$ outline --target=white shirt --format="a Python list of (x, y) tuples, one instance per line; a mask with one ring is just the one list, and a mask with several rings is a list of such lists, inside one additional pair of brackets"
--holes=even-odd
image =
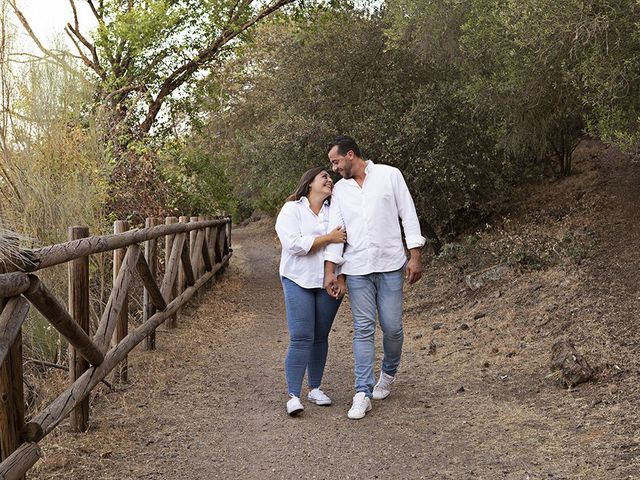
[(404, 230), (406, 244), (409, 249), (423, 246), (426, 239), (422, 236), (414, 203), (401, 172), (397, 168), (367, 161), (366, 174), (362, 187), (353, 179), (341, 179), (334, 185), (328, 228), (330, 230), (341, 224), (347, 229), (347, 244), (330, 244), (325, 248), (324, 259), (342, 266), (341, 273), (349, 275), (364, 275), (376, 272), (385, 272), (397, 270), (403, 267), (407, 259), (402, 241), (400, 221)]
[(277, 217), (275, 228), (282, 245), (282, 249), (279, 272), (281, 276), (285, 277), (304, 288), (322, 288), (324, 275), (324, 260), (323, 249), (319, 249), (314, 252), (309, 253), (315, 238), (326, 234), (329, 217), (329, 205), (326, 201), (317, 216), (311, 209), (309, 202), (305, 196), (296, 201), (289, 201), (285, 203)]

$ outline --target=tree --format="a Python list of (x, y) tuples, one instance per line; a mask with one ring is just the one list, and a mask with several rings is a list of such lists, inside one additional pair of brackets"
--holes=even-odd
[(467, 94), (469, 99), (480, 109), (487, 111), (493, 118), (494, 127), (500, 138), (500, 145), (512, 154), (529, 156), (536, 160), (552, 155), (558, 160), (559, 172), (563, 176), (571, 174), (571, 156), (583, 134), (586, 111), (578, 88), (573, 79), (578, 63), (578, 58), (573, 50), (574, 31), (572, 27), (583, 13), (583, 1), (529, 0), (518, 2), (498, 0), (470, 0), (471, 7), (460, 41), (470, 78)]
[[(240, 41), (250, 27), (294, 0), (272, 0), (264, 3), (251, 0), (86, 0), (99, 25), (93, 38), (82, 32), (78, 19), (75, 0), (69, 0), (74, 13), (74, 20), (66, 25), (66, 33), (76, 46), (78, 59), (93, 73), (96, 84), (96, 92), (103, 105), (107, 107), (116, 123), (127, 123), (136, 138), (149, 133), (156, 122), (163, 106), (182, 89), (187, 89), (195, 74), (224, 59)], [(26, 19), (17, 6), (15, 0), (9, 0), (23, 26), (44, 53), (65, 66), (64, 59), (44, 46), (33, 33)]]
[(586, 122), (589, 133), (627, 149), (638, 151), (640, 144), (640, 49), (638, 41), (640, 34), (640, 5), (637, 1), (625, 0), (614, 2), (599, 0), (592, 0), (581, 4), (580, 14), (570, 28), (573, 35), (571, 55), (579, 59), (578, 65), (571, 78), (580, 89), (582, 102), (589, 107)]
[[(122, 215), (133, 214), (133, 221), (141, 220), (145, 216), (161, 213), (167, 206), (165, 181), (158, 165), (156, 150), (163, 140), (150, 141), (154, 130), (171, 117), (172, 104), (189, 95), (196, 79), (230, 58), (233, 52), (248, 37), (249, 28), (295, 0), (86, 0), (98, 24), (97, 30), (91, 35), (86, 34), (79, 23), (75, 0), (69, 0), (75, 18), (66, 25), (66, 33), (77, 48), (73, 58), (82, 64), (94, 90), (94, 99), (91, 111), (111, 166), (110, 190), (106, 209)], [(47, 47), (37, 38), (15, 0), (8, 0), (23, 27), (44, 55), (66, 71), (78, 71), (59, 51)]]

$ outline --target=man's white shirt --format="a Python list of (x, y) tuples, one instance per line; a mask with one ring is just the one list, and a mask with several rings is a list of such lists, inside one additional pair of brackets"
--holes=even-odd
[(319, 249), (315, 252), (309, 253), (315, 238), (326, 234), (330, 213), (328, 202), (324, 203), (318, 215), (313, 212), (306, 196), (296, 201), (289, 201), (284, 204), (277, 218), (275, 228), (282, 245), (282, 251), (279, 270), (280, 275), (289, 279), (304, 288), (323, 288), (324, 266), (323, 249)]
[(347, 230), (347, 244), (329, 244), (324, 251), (324, 259), (341, 266), (341, 273), (349, 275), (364, 275), (376, 272), (387, 272), (397, 270), (403, 267), (407, 259), (402, 241), (400, 221), (404, 230), (406, 244), (408, 249), (422, 247), (425, 243), (425, 239), (422, 235), (414, 203), (402, 174), (397, 168), (367, 161), (366, 174), (362, 187), (353, 179), (341, 179), (334, 185), (329, 215), (328, 232), (341, 224)]

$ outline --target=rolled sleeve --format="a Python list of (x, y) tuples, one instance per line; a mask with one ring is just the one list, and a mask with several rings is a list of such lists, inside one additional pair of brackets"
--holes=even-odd
[[(344, 223), (340, 207), (339, 201), (334, 195), (331, 200), (331, 206), (329, 210), (329, 219), (327, 232), (333, 231), (336, 227), (340, 226), (344, 227)], [(326, 246), (324, 252), (324, 260), (329, 261), (337, 265), (342, 265), (344, 262), (343, 254), (344, 248), (344, 244), (340, 243), (331, 243)]]

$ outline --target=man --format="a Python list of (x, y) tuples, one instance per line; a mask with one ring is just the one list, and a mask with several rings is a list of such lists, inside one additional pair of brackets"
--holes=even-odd
[[(344, 285), (336, 279), (335, 266), (341, 264), (341, 273), (346, 274), (354, 325), (355, 386), (357, 391), (347, 417), (354, 419), (362, 419), (371, 408), (371, 399), (384, 399), (389, 395), (400, 361), (403, 341), (402, 312), (404, 275), (411, 285), (422, 277), (421, 248), (426, 240), (422, 236), (414, 204), (401, 172), (393, 167), (365, 161), (356, 142), (349, 136), (339, 136), (329, 145), (328, 154), (332, 169), (344, 177), (334, 185), (329, 220), (329, 231), (340, 224), (349, 232), (346, 244), (332, 244), (325, 248), (325, 273), (324, 286), (329, 293), (337, 298), (344, 294)], [(379, 380), (374, 386), (375, 342), (376, 313), (382, 329), (384, 354)], [(402, 240), (400, 222), (404, 230), (405, 240), (410, 253), (408, 262)]]

